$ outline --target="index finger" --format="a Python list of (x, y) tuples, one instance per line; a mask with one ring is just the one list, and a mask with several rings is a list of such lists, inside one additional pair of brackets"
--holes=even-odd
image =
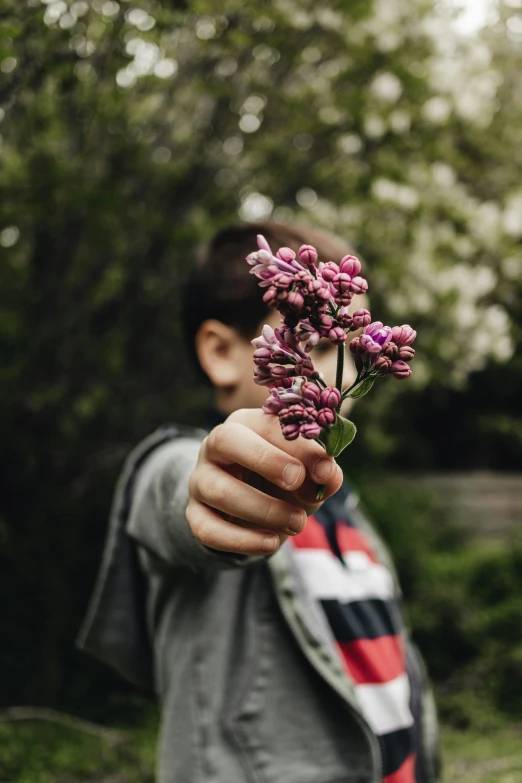
[(237, 422), (228, 421), (212, 430), (206, 440), (204, 457), (210, 461), (225, 466), (230, 466), (236, 464), (261, 476), (273, 484), (287, 491), (294, 491), (302, 485), (306, 476), (306, 468), (300, 460), (284, 451), (273, 444), (252, 429)]
[(265, 440), (284, 452), (298, 460), (304, 465), (308, 477), (313, 483), (327, 485), (325, 496), (332, 493), (330, 489), (330, 483), (335, 485), (335, 492), (339, 487), (339, 478), (340, 470), (332, 457), (326, 454), (325, 450), (318, 442), (300, 437), (290, 442), (284, 438), (277, 417), (267, 414), (260, 410), (241, 409), (230, 415), (226, 422), (238, 422), (253, 430)]

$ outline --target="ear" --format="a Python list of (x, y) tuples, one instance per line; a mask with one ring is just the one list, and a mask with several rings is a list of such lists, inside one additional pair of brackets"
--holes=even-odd
[(219, 389), (234, 387), (240, 383), (241, 368), (237, 353), (241, 339), (236, 330), (215, 319), (209, 319), (202, 323), (196, 335), (195, 342), (196, 350), (201, 367), (210, 380), (213, 386)]

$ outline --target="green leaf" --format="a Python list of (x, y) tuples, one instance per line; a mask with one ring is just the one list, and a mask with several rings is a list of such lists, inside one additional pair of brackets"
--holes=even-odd
[(354, 439), (356, 432), (356, 427), (352, 422), (338, 415), (334, 424), (331, 428), (323, 430), (321, 434), (321, 440), (324, 444), (327, 452), (330, 456), (337, 457)]
[(348, 395), (349, 398), (356, 399), (361, 397), (368, 393), (372, 387), (376, 379), (371, 377), (365, 380)]

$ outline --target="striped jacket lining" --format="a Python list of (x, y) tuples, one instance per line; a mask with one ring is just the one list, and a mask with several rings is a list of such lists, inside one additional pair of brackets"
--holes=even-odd
[(396, 597), (393, 577), (386, 567), (380, 563), (363, 532), (350, 524), (340, 504), (332, 504), (333, 497), (315, 516), (310, 517), (304, 531), (291, 539), (295, 561), (311, 594), (321, 606), (331, 627), (343, 666), (353, 683), (362, 713), (377, 736), (381, 747), (385, 783), (416, 783), (415, 771), (414, 720), (410, 707), (410, 683), (407, 675), (404, 630)]

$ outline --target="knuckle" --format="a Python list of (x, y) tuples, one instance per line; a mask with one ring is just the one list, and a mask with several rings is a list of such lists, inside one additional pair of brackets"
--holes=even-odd
[(263, 429), (263, 425), (265, 424), (265, 419), (272, 418), (265, 415), (260, 408), (243, 408), (235, 411), (228, 417), (226, 423), (230, 423), (236, 425), (242, 425), (254, 431), (258, 432)]
[(197, 466), (192, 472), (189, 479), (189, 498), (196, 498), (199, 496), (198, 481), (198, 471)]
[(274, 464), (274, 460), (273, 455), (271, 455), (263, 443), (252, 446), (251, 454), (252, 460), (256, 470), (259, 474), (264, 475), (268, 472), (273, 474)]
[(223, 478), (216, 478), (209, 487), (210, 491), (208, 493), (212, 504), (215, 503), (219, 507), (228, 506), (230, 502), (232, 493), (228, 481)]
[(208, 521), (203, 515), (199, 522), (197, 531), (196, 536), (201, 543), (206, 546), (210, 545), (212, 542), (212, 538), (211, 533), (212, 527)]
[(208, 447), (208, 445), (209, 435), (205, 436), (205, 437), (201, 443), (199, 455), (200, 455), (200, 457), (207, 451)]
[(241, 535), (235, 543), (234, 547), (234, 551), (240, 554), (247, 554), (249, 549), (247, 541), (245, 535)]
[(261, 524), (268, 524), (274, 521), (274, 500), (268, 500), (263, 503), (261, 511)]
[(190, 529), (195, 536), (198, 537), (198, 517), (196, 511), (194, 502), (190, 499), (185, 512), (186, 519)]
[(225, 424), (220, 424), (212, 430), (210, 434), (206, 437), (207, 443), (207, 452), (211, 454), (216, 454), (221, 452), (223, 448), (224, 444), (224, 437), (226, 436), (226, 432), (224, 433)]
[(235, 411), (227, 417), (227, 422), (245, 424), (252, 412), (248, 409), (243, 408)]
[(202, 507), (193, 505), (189, 504), (186, 515), (189, 526), (195, 538), (203, 544), (210, 542), (212, 526), (202, 511)]

